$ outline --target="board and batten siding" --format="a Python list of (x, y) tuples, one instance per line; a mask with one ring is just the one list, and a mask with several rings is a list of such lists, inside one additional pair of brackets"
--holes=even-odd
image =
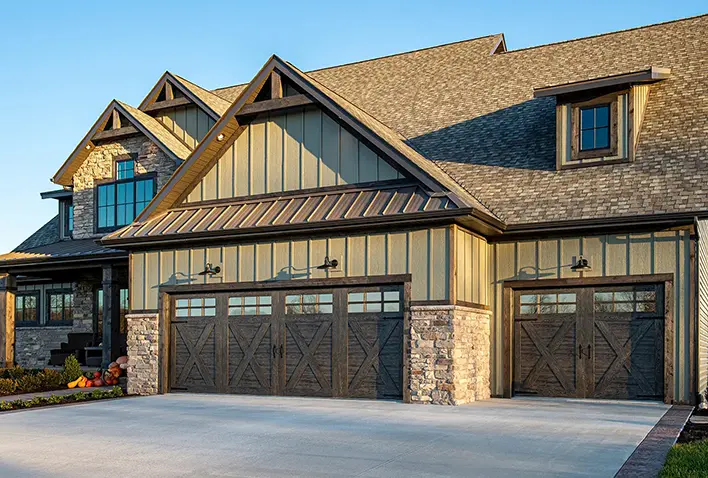
[(269, 193), (397, 179), (403, 177), (400, 173), (326, 114), (314, 107), (282, 114), (262, 115), (252, 121), (195, 188), (187, 196), (187, 202), (193, 202), (240, 197)]
[(189, 105), (172, 108), (162, 111), (155, 117), (186, 144), (193, 149), (197, 146), (214, 124), (215, 122), (210, 116), (198, 107), (194, 105)]
[(697, 227), (698, 237), (697, 265), (698, 269), (698, 335), (697, 339), (698, 347), (697, 357), (698, 367), (698, 393), (706, 393), (706, 398), (708, 398), (708, 220), (700, 220)]
[(592, 236), (500, 243), (494, 244), (495, 265), (494, 274), (494, 319), (492, 325), (492, 394), (503, 395), (503, 318), (502, 301), (503, 281), (508, 280), (530, 280), (580, 277), (569, 268), (580, 254), (587, 258), (593, 270), (584, 273), (584, 277), (673, 273), (674, 277), (674, 311), (675, 317), (674, 358), (675, 400), (685, 402), (692, 400), (691, 393), (690, 294), (693, 281), (690, 264), (692, 242), (689, 230), (646, 233)]
[[(412, 300), (446, 300), (449, 296), (449, 274), (450, 228), (442, 227), (409, 231), (270, 242), (131, 253), (131, 288), (130, 292), (131, 310), (153, 310), (158, 308), (158, 290), (160, 285), (182, 285), (212, 283), (223, 283), (340, 277), (370, 276), (412, 273)], [(210, 278), (198, 275), (208, 262), (223, 269), (219, 275)], [(337, 270), (321, 270), (316, 268), (323, 263), (325, 256), (339, 260)]]
[(493, 248), (488, 244), (486, 240), (459, 227), (454, 227), (455, 278), (456, 300), (469, 303), (490, 306), (492, 301)]
[(20, 294), (28, 292), (32, 292), (39, 293), (38, 314), (39, 324), (45, 324), (48, 319), (48, 312), (47, 293), (56, 290), (64, 290), (73, 291), (74, 283), (45, 283), (43, 284), (32, 284), (18, 285), (17, 289), (17, 293)]

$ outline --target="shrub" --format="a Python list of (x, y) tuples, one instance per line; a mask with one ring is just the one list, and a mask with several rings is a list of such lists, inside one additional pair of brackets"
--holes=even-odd
[(17, 388), (17, 384), (15, 380), (7, 378), (0, 378), (0, 395), (9, 395), (15, 393)]
[(61, 388), (69, 382), (64, 381), (64, 374), (56, 370), (50, 369), (45, 369), (42, 373), (44, 380), (44, 390), (53, 390)]
[(8, 379), (17, 380), (31, 373), (30, 371), (19, 366), (12, 368), (4, 369), (3, 377)]
[(83, 373), (77, 359), (74, 355), (69, 355), (65, 360), (63, 372), (64, 378), (64, 383), (68, 383), (73, 381), (79, 378)]
[(17, 389), (22, 393), (31, 393), (43, 390), (44, 382), (44, 378), (43, 374), (32, 375), (28, 374), (16, 380), (17, 385)]

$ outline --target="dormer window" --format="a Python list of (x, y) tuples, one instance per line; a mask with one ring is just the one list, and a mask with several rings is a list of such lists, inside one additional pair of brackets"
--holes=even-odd
[(133, 158), (128, 160), (124, 160), (116, 161), (116, 179), (119, 180), (126, 179), (130, 179), (134, 178), (134, 172), (135, 164)]
[(610, 145), (609, 123), (610, 121), (610, 105), (607, 104), (599, 106), (580, 108), (580, 151), (589, 151), (601, 149), (608, 149)]
[(110, 232), (132, 223), (135, 218), (147, 206), (154, 196), (155, 192), (155, 173), (135, 176), (135, 161), (132, 156), (127, 159), (122, 159), (115, 162), (115, 180), (99, 184), (96, 189), (96, 229), (98, 233)]

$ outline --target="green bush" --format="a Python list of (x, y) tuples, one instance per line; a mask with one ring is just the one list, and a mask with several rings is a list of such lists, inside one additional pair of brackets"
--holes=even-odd
[(64, 382), (67, 383), (71, 382), (77, 379), (82, 376), (83, 372), (78, 362), (77, 358), (73, 355), (69, 355), (65, 360), (63, 372), (64, 378)]
[(16, 381), (12, 379), (6, 378), (0, 378), (0, 395), (9, 395), (15, 393), (17, 386)]
[(68, 395), (53, 395), (49, 397), (37, 397), (27, 400), (18, 399), (10, 402), (4, 401), (0, 401), (0, 411), (12, 410), (16, 409), (29, 408), (54, 404), (58, 404), (80, 402), (105, 399), (122, 397), (124, 395), (123, 391), (118, 385), (109, 390), (95, 390), (91, 392), (78, 392)]
[(69, 382), (64, 381), (64, 374), (56, 370), (50, 369), (45, 369), (42, 373), (44, 380), (44, 390), (55, 390), (61, 388)]
[(44, 378), (43, 374), (32, 375), (28, 374), (16, 380), (17, 388), (20, 393), (31, 393), (41, 391), (43, 390), (44, 382)]

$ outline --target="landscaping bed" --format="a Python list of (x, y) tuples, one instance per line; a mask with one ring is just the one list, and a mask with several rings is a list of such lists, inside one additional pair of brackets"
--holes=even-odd
[(89, 392), (78, 392), (66, 395), (52, 395), (48, 397), (36, 397), (24, 400), (20, 399), (11, 401), (0, 401), (0, 412), (20, 409), (24, 409), (63, 404), (109, 399), (123, 397), (124, 393), (121, 387), (116, 386), (109, 390), (96, 390)]
[(697, 410), (693, 414), (682, 431), (677, 442), (668, 453), (666, 461), (660, 474), (660, 478), (673, 478), (708, 477), (708, 412), (704, 410)]

